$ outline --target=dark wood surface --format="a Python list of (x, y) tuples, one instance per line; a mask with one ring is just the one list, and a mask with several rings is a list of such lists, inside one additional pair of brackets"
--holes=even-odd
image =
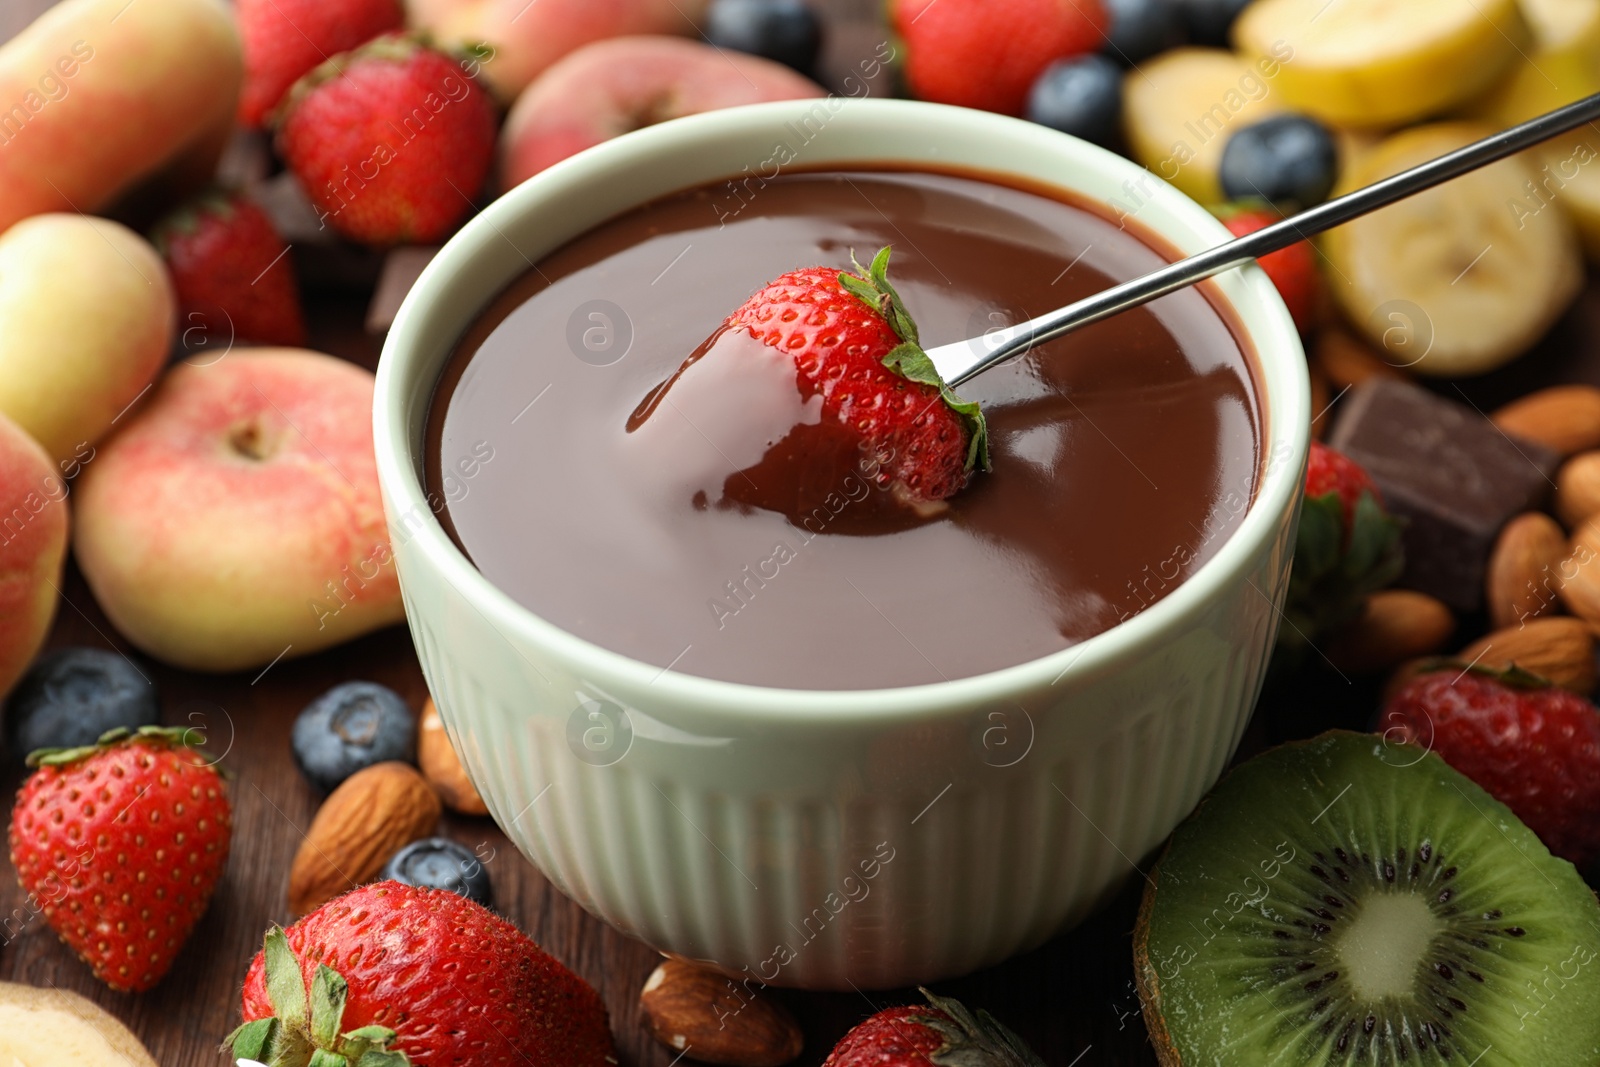
[[(111, 647), (127, 654), (158, 683), (166, 722), (203, 726), (235, 778), (236, 834), (229, 869), (215, 899), (170, 976), (151, 994), (118, 996), (98, 984), (39, 918), (11, 936), (11, 927), (0, 928), (0, 979), (81, 991), (122, 1019), (144, 1040), (163, 1067), (224, 1064), (217, 1045), (238, 1020), (238, 988), (267, 925), (290, 920), (285, 900), (289, 863), (318, 802), (291, 762), (287, 731), (294, 716), (312, 698), (338, 681), (368, 678), (393, 687), (419, 708), (426, 692), (407, 632), (396, 627), (317, 656), (237, 675), (203, 676), (171, 669), (138, 656), (107, 622), (80, 577), (70, 568), (51, 644)], [(998, 967), (940, 985), (939, 991), (989, 1009), (1020, 1032), (1051, 1067), (1142, 1067), (1155, 1063), (1132, 986), (1130, 937), (1141, 881), (1133, 877), (1120, 896), (1076, 930)], [(498, 909), (603, 993), (623, 1065), (669, 1067), (675, 1056), (649, 1039), (638, 1012), (638, 989), (659, 958), (656, 952), (592, 918), (550, 886), (489, 821), (448, 817), (441, 830), (488, 857)], [(1515, 369), (1467, 387), (1472, 398), (1486, 407), (1530, 386), (1556, 380), (1600, 380), (1600, 294), (1593, 287), (1547, 343)], [(1251, 726), (1244, 752), (1289, 735), (1305, 735), (1331, 725), (1364, 726), (1376, 697), (1368, 684), (1322, 679), (1269, 697)], [(814, 1067), (849, 1026), (881, 1006), (912, 1000), (914, 990), (855, 994), (776, 993), (803, 1021), (807, 1050), (797, 1063)], [(340, 292), (324, 288), (307, 294), (313, 347), (374, 367), (382, 339), (362, 332), (367, 296), (359, 284)], [(823, 71), (835, 84), (884, 38), (870, 22), (854, 22), (836, 32)], [(18, 31), (51, 0), (0, 1), (0, 40)], [(9, 871), (0, 872), (0, 924), (25, 902)], [(9, 761), (0, 773), (0, 796), (10, 796), (21, 778)], [(836, 15), (875, 8), (871, 0), (832, 0)]]

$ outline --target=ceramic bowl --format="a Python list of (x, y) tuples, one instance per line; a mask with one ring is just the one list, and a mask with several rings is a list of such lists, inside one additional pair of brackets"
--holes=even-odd
[(623, 135), (550, 168), (496, 200), (446, 244), (410, 292), (389, 333), (378, 372), (374, 417), (377, 462), (408, 619), (429, 686), (466, 767), (500, 827), (559, 889), (607, 922), (653, 946), (771, 984), (812, 988), (889, 988), (969, 972), (1034, 946), (1081, 919), (1131, 875), (1217, 778), (1236, 747), (1259, 692), (1286, 589), (1310, 424), (1306, 362), (1294, 327), (1270, 281), (1254, 266), (1213, 280), (1258, 358), (1266, 419), (1261, 480), (1238, 528), (1209, 561), (1163, 599), (1104, 633), (1056, 654), (992, 673), (929, 685), (872, 691), (795, 691), (711, 681), (637, 661), (572, 636), (510, 599), (473, 567), (437, 522), (421, 484), (423, 429), (434, 385), (454, 343), (490, 300), (545, 253), (618, 213), (677, 190), (742, 174), (789, 144), (797, 167), (868, 164), (971, 168), (1061, 188), (1135, 213), (1138, 223), (1186, 254), (1228, 238), (1206, 210), (1128, 161), (1066, 135), (984, 112), (903, 101), (835, 98), (730, 108)]

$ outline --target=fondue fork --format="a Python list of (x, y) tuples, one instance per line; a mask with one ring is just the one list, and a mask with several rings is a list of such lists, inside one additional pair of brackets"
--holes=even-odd
[(986, 370), (1053, 339), (1294, 244), (1299, 241), (1511, 155), (1600, 118), (1600, 94), (1595, 94), (1282, 220), (1264, 228), (1173, 263), (1151, 273), (1117, 285), (1044, 315), (976, 337), (925, 350), (945, 382), (955, 387)]

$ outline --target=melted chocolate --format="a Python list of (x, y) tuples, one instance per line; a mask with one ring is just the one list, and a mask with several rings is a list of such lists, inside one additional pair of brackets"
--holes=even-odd
[[(459, 343), (434, 398), (427, 439), (427, 484), (454, 539), (489, 579), (537, 614), (583, 638), (663, 668), (736, 682), (806, 689), (882, 688), (962, 677), (1021, 663), (1095, 635), (1169, 593), (1235, 530), (1256, 487), (1262, 417), (1250, 365), (1232, 329), (1201, 290), (1187, 290), (1064, 337), (966, 384), (959, 392), (985, 405), (995, 463), (933, 519), (908, 516), (872, 487), (871, 461), (846, 440), (831, 441), (760, 344), (695, 363), (666, 392), (661, 388), (725, 317), (763, 283), (787, 271), (895, 247), (891, 275), (930, 347), (1032, 316), (1158, 266), (1170, 256), (1083, 206), (972, 176), (869, 170), (782, 175), (729, 215), (721, 188), (692, 189), (623, 214), (550, 254), (495, 299)], [(803, 511), (765, 497), (773, 483), (759, 473), (792, 439), (820, 462)]]

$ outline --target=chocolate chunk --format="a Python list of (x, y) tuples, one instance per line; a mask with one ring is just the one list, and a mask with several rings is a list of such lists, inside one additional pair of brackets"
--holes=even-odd
[(372, 300), (368, 307), (365, 328), (369, 333), (384, 333), (392, 323), (404, 299), (424, 269), (438, 251), (438, 246), (405, 246), (388, 251)]
[(235, 129), (218, 162), (214, 179), (217, 184), (227, 187), (252, 188), (266, 181), (271, 169), (271, 152), (267, 134), (258, 130)]
[(289, 244), (306, 244), (329, 245), (337, 242), (337, 234), (320, 219), (316, 208), (311, 204), (298, 180), (292, 173), (286, 171), (252, 189), (252, 196), (268, 215), (281, 237)]
[(1550, 491), (1558, 457), (1541, 446), (1507, 436), (1476, 409), (1405, 382), (1373, 379), (1355, 388), (1346, 399), (1328, 444), (1368, 470), (1390, 512), (1409, 520), (1404, 536), (1406, 567), (1399, 584), (1435, 596), (1457, 611), (1470, 612), (1481, 607), (1486, 562), (1500, 527), (1514, 514), (1537, 507)]
[(298, 277), (304, 292), (348, 292), (368, 294), (378, 280), (387, 255), (384, 251), (367, 248), (345, 241), (322, 219), (293, 174), (286, 171), (255, 187), (251, 195), (272, 220), (275, 228), (291, 249)]

